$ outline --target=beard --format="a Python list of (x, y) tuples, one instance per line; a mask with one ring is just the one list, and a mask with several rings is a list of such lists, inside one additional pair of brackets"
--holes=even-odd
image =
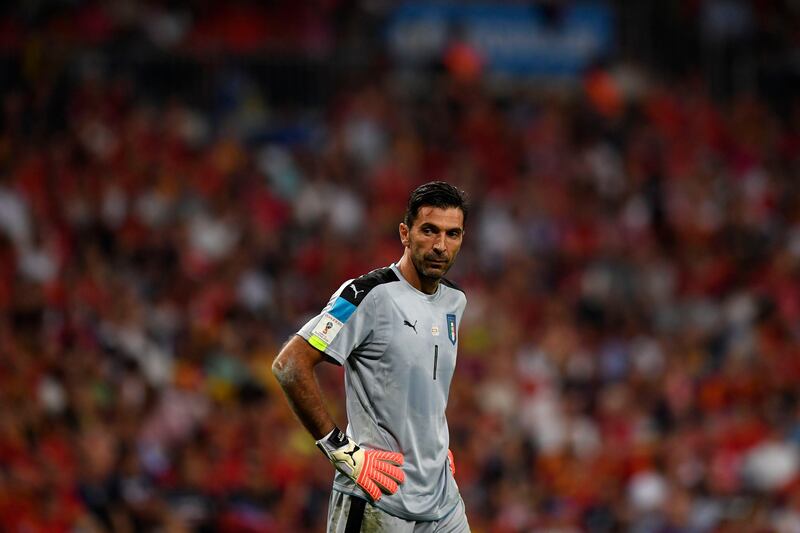
[(412, 254), (412, 262), (420, 277), (435, 280), (439, 280), (445, 275), (452, 265), (454, 261), (454, 256), (441, 255), (432, 252), (427, 254)]

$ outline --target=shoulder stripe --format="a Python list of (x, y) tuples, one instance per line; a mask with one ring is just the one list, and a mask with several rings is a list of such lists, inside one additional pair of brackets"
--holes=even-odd
[(349, 318), (356, 309), (355, 305), (341, 297), (338, 297), (331, 308), (329, 313), (343, 323)]
[(399, 281), (398, 277), (390, 267), (386, 267), (374, 270), (369, 273), (357, 278), (344, 287), (340, 295), (338, 300), (344, 300), (354, 306), (353, 310), (362, 302), (367, 294), (373, 289), (379, 285), (387, 283)]
[(441, 283), (449, 287), (459, 291), (463, 293), (465, 293), (465, 291), (453, 282), (445, 278), (441, 278)]

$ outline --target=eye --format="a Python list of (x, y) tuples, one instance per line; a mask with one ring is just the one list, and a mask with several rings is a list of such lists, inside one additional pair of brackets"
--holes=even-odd
[(433, 229), (429, 227), (423, 227), (422, 230), (423, 234), (428, 235), (432, 235), (433, 233)]
[(452, 238), (458, 238), (460, 235), (462, 233), (458, 230), (452, 230), (448, 232), (448, 236)]

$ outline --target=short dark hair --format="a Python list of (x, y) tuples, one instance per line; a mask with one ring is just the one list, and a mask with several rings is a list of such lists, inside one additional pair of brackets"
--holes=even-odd
[(447, 208), (454, 207), (462, 210), (465, 225), (469, 209), (469, 205), (465, 192), (448, 183), (441, 181), (434, 181), (422, 185), (416, 188), (410, 195), (404, 217), (404, 223), (410, 228), (415, 220), (421, 207), (426, 206), (441, 208)]

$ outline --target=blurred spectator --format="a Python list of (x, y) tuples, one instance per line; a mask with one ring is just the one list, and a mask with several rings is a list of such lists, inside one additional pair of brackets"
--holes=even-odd
[[(334, 0), (313, 8), (280, 1), (265, 7), (244, 1), (218, 11), (209, 4), (77, 2), (74, 10), (55, 3), (41, 21), (20, 21), (25, 11), (2, 10), (0, 48), (26, 50), (18, 76), (3, 81), (0, 139), (0, 424), (0, 529), (11, 531), (322, 531), (331, 469), (285, 407), (268, 367), (282, 342), (341, 280), (399, 258), (396, 230), (409, 189), (432, 178), (447, 179), (470, 191), (476, 209), (454, 277), (469, 294), (460, 359), (448, 414), (458, 474), (474, 531), (795, 532), (800, 528), (800, 404), (796, 385), (800, 379), (800, 104), (793, 94), (790, 113), (779, 113), (757, 92), (737, 93), (728, 101), (713, 99), (707, 85), (691, 74), (673, 79), (599, 69), (569, 94), (520, 91), (510, 99), (481, 86), (474, 58), (454, 49), (449, 71), (431, 78), (428, 93), (412, 99), (383, 76), (339, 89), (317, 113), (275, 104), (257, 90), (255, 71), (207, 67), (220, 81), (163, 101), (150, 96), (158, 75), (85, 60), (94, 47), (156, 46), (179, 64), (181, 51), (201, 49), (213, 54), (220, 41), (240, 50), (301, 47), (312, 52), (330, 48), (342, 7)], [(750, 23), (731, 2), (709, 2), (702, 11), (716, 41), (744, 31), (758, 33), (778, 15), (759, 2)], [(329, 367), (319, 377), (339, 420), (344, 420), (337, 368)], [(37, 53), (42, 40), (85, 49), (80, 62)]]

